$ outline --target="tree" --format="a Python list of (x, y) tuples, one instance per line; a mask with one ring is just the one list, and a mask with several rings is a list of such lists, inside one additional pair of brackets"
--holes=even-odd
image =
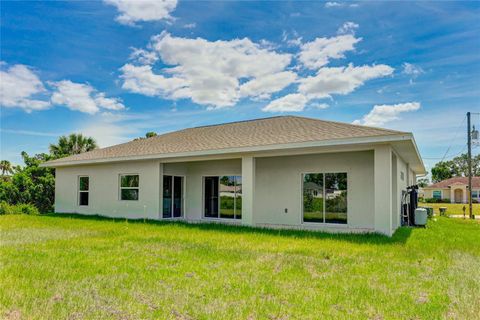
[(18, 168), (9, 181), (5, 180), (0, 182), (0, 201), (5, 201), (10, 204), (18, 204), (29, 203), (34, 205), (38, 208), (40, 212), (48, 212), (52, 211), (54, 202), (54, 190), (55, 184), (54, 169), (39, 167), (40, 163), (53, 159), (52, 155), (44, 154), (38, 154), (34, 156), (30, 156), (25, 152), (21, 153), (25, 166)]
[[(438, 162), (431, 170), (432, 176), (432, 181), (437, 182), (454, 177), (468, 176), (468, 159), (467, 154), (463, 154), (457, 157), (456, 157), (451, 160)], [(472, 172), (473, 176), (480, 176), (480, 154), (472, 157)]]
[(145, 137), (139, 137), (134, 139), (134, 141), (141, 140), (148, 138), (154, 137), (157, 136), (157, 133), (153, 132), (147, 132), (145, 135)]
[(93, 138), (89, 137), (85, 137), (81, 134), (71, 134), (68, 136), (61, 136), (58, 140), (58, 144), (50, 144), (49, 149), (50, 153), (53, 157), (58, 158), (64, 157), (90, 151), (94, 149), (98, 148), (96, 142)]
[(5, 176), (7, 174), (12, 174), (14, 172), (10, 162), (7, 160), (1, 160), (0, 163), (0, 169), (2, 173), (2, 176)]
[(417, 185), (422, 188), (423, 188), (428, 186), (430, 182), (429, 182), (428, 178), (422, 178), (417, 181)]
[[(57, 144), (50, 145), (50, 154), (42, 153), (31, 156), (24, 152), (21, 153), (24, 163), (23, 167), (17, 165), (11, 177), (0, 179), (0, 201), (5, 201), (10, 204), (14, 205), (19, 204), (33, 204), (42, 213), (53, 211), (55, 187), (55, 171), (51, 168), (40, 167), (41, 163), (47, 161), (92, 150), (97, 147), (93, 138), (85, 137), (80, 134), (72, 134), (67, 137), (65, 136), (60, 137)], [(2, 161), (2, 173), (4, 167)], [(7, 166), (5, 163), (5, 173)]]

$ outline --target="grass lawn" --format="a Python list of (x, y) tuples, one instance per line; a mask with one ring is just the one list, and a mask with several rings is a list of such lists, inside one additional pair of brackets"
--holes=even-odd
[(72, 216), (12, 216), (0, 216), (0, 318), (5, 319), (214, 319), (318, 319), (322, 318), (361, 319), (477, 319), (480, 314), (480, 222), (470, 220), (439, 218), (430, 221), (426, 229), (401, 228), (392, 238), (375, 235), (332, 235), (321, 233), (251, 229), (231, 226), (158, 222), (147, 223)]
[[(446, 214), (449, 215), (463, 215), (463, 208), (465, 205), (466, 211), (466, 217), (468, 217), (469, 213), (469, 205), (467, 204), (445, 203), (419, 203), (419, 206), (424, 207), (431, 207), (434, 209), (434, 213), (439, 215), (439, 208), (442, 207), (446, 207), (447, 209)], [(473, 206), (473, 214), (477, 216), (480, 216), (480, 204), (476, 203), (478, 204), (472, 204)]]

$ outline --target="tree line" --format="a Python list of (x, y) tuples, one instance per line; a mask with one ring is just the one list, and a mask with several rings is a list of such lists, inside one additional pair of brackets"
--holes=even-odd
[[(32, 156), (25, 152), (21, 153), (24, 165), (13, 166), (8, 160), (0, 160), (0, 202), (4, 201), (10, 205), (27, 204), (33, 205), (42, 213), (52, 212), (54, 204), (55, 184), (55, 170), (51, 168), (40, 167), (40, 163), (90, 151), (98, 148), (97, 142), (93, 138), (84, 136), (81, 134), (69, 134), (71, 135), (59, 137), (57, 143), (49, 145), (49, 153), (40, 153)], [(145, 139), (153, 137), (157, 135), (155, 132), (147, 132), (145, 136), (133, 140)]]

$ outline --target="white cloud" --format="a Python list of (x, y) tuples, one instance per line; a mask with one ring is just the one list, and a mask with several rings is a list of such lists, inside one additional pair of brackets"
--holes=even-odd
[(370, 126), (381, 126), (388, 122), (390, 122), (394, 120), (398, 120), (401, 113), (414, 111), (419, 110), (421, 106), (419, 102), (407, 102), (409, 103), (404, 103), (392, 105), (375, 105), (371, 111), (360, 119), (353, 122), (355, 124), (360, 124)]
[(296, 93), (292, 94), (289, 94), (278, 99), (274, 100), (262, 109), (262, 111), (269, 112), (295, 112), (302, 111), (305, 107), (308, 100), (304, 95)]
[(401, 71), (405, 74), (415, 76), (419, 76), (419, 75), (424, 73), (424, 70), (419, 66), (409, 63), (403, 63), (403, 71)]
[(282, 42), (286, 43), (288, 47), (294, 47), (301, 46), (303, 38), (299, 36), (297, 32), (294, 30), (291, 35), (284, 30), (282, 34)]
[(162, 75), (154, 74), (152, 70), (152, 66), (147, 65), (143, 66), (136, 66), (132, 64), (126, 64), (120, 69), (122, 73), (121, 77), (124, 81), (122, 87), (123, 88), (132, 92), (142, 94), (149, 96), (161, 96), (172, 99), (187, 98), (189, 95), (188, 83), (184, 79), (173, 77), (165, 77)]
[(196, 28), (196, 23), (188, 23), (190, 24), (185, 24), (184, 23), (183, 28), (187, 29), (191, 29)]
[(338, 2), (326, 2), (325, 4), (325, 8), (341, 7), (343, 6), (343, 4)]
[(307, 68), (315, 70), (327, 65), (331, 59), (345, 58), (344, 54), (345, 52), (354, 50), (354, 45), (363, 39), (361, 38), (355, 38), (355, 36), (349, 34), (347, 35), (341, 35), (329, 38), (317, 38), (313, 41), (301, 45), (301, 50), (298, 57), (299, 61)]
[(55, 89), (51, 97), (52, 104), (59, 105), (63, 105), (70, 109), (86, 113), (93, 114), (97, 113), (102, 108), (112, 110), (120, 110), (125, 108), (119, 99), (115, 98), (106, 98), (104, 93), (97, 93), (93, 87), (87, 84), (75, 83), (69, 80), (64, 80), (56, 82), (48, 82)]
[(330, 107), (327, 103), (313, 103), (309, 105), (311, 106), (310, 107), (318, 109), (326, 109)]
[(344, 95), (352, 92), (357, 88), (362, 85), (368, 80), (377, 78), (387, 76), (393, 73), (394, 69), (386, 65), (376, 65), (370, 66), (366, 65), (356, 67), (351, 64), (346, 67), (326, 67), (319, 70), (315, 76), (311, 76), (300, 80), (299, 91), (310, 99), (321, 98), (327, 98), (334, 94), (339, 94)]
[[(209, 41), (201, 38), (191, 39), (172, 36), (168, 33), (164, 32), (152, 38), (151, 47), (161, 59), (163, 63), (172, 67), (160, 70), (158, 74), (154, 73), (151, 66), (143, 66), (139, 67), (132, 64), (127, 64), (121, 68), (124, 81), (123, 87), (133, 92), (154, 96), (168, 97), (172, 99), (189, 98), (196, 103), (216, 108), (234, 106), (242, 96), (257, 98), (268, 95), (284, 88), (289, 82), (295, 80), (291, 72), (285, 72), (285, 68), (290, 64), (292, 55), (277, 53), (270, 48), (266, 48), (246, 38), (227, 41)], [(246, 80), (242, 90), (241, 80)]]
[(97, 104), (100, 107), (109, 110), (121, 110), (125, 109), (125, 107), (122, 102), (119, 98), (109, 98), (105, 97), (105, 93), (99, 93), (95, 96), (94, 100)]
[(359, 4), (357, 3), (336, 2), (335, 2), (326, 2), (324, 6), (326, 7), (324, 8), (335, 8), (346, 7), (355, 8), (359, 7)]
[(359, 25), (353, 22), (349, 21), (347, 22), (346, 22), (337, 30), (337, 34), (350, 34), (354, 35), (357, 28), (358, 30), (359, 26)]
[(247, 82), (240, 86), (240, 95), (244, 97), (252, 97), (262, 99), (269, 99), (272, 93), (278, 92), (286, 87), (295, 81), (297, 76), (294, 72), (287, 71), (277, 73), (253, 79)]
[[(51, 106), (49, 102), (33, 98), (33, 97), (47, 92), (42, 82), (39, 78), (29, 67), (20, 64), (16, 64), (5, 70), (0, 70), (0, 105), (8, 108), (12, 108), (16, 107), (21, 108), (27, 112), (30, 112), (34, 110), (42, 110), (47, 109)], [(2, 67), (7, 63), (1, 63)]]
[(131, 53), (129, 58), (132, 60), (136, 61), (141, 64), (151, 64), (155, 63), (158, 59), (158, 57), (156, 53), (152, 51), (144, 50), (145, 49), (132, 48), (132, 53)]
[(105, 3), (116, 7), (120, 14), (115, 18), (119, 23), (127, 25), (135, 25), (135, 22), (142, 21), (148, 21), (171, 20), (170, 13), (176, 8), (177, 0), (154, 0), (156, 1), (148, 0), (104, 0)]

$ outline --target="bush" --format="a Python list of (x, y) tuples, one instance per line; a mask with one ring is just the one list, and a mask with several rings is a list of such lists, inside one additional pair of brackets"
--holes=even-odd
[(11, 205), (4, 201), (0, 202), (0, 215), (15, 214), (20, 214), (35, 215), (39, 214), (39, 212), (37, 208), (33, 205), (29, 204), (23, 204)]
[(444, 199), (430, 198), (426, 198), (422, 200), (424, 201), (422, 202), (429, 203), (450, 203), (450, 200), (448, 199)]

